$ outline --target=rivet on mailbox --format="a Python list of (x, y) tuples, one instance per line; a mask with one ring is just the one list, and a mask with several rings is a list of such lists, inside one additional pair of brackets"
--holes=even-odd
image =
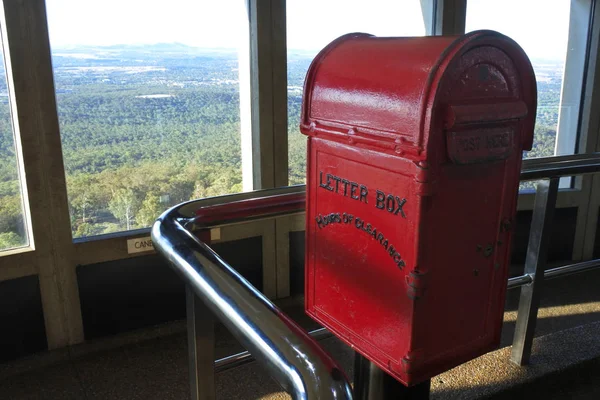
[(351, 34), (340, 37), (321, 51), (310, 66), (305, 84), (300, 131), (308, 136), (306, 264), (306, 312), (367, 358), (406, 385), (413, 385), (495, 348), (499, 344), (511, 246), (492, 246), (487, 244), (510, 243), (511, 229), (505, 229), (514, 219), (523, 149), (531, 149), (536, 109), (536, 83), (531, 64), (521, 48), (513, 40), (493, 31), (479, 31), (458, 37), (380, 38), (365, 34)]

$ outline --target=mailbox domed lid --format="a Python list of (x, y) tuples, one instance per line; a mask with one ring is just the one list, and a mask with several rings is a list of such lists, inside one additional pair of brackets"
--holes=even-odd
[[(478, 31), (458, 37), (377, 37), (362, 33), (353, 33), (338, 38), (320, 52), (310, 66), (305, 82), (301, 122), (301, 132), (310, 136), (318, 135), (330, 139), (393, 154), (424, 158), (432, 128), (441, 128), (448, 123), (487, 123), (509, 119), (521, 120), (533, 131), (536, 103), (535, 77), (530, 62), (521, 48), (508, 37), (493, 31)], [(531, 147), (532, 137), (521, 138), (521, 145), (525, 148)], [(484, 71), (479, 65), (487, 65)]]

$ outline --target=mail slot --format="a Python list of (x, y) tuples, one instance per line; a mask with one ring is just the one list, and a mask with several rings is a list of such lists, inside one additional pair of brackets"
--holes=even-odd
[(491, 350), (499, 345), (506, 289), (512, 228), (515, 217), (522, 152), (532, 146), (536, 109), (536, 83), (531, 64), (522, 49), (509, 38), (493, 31), (479, 31), (458, 37), (382, 38), (357, 33), (342, 36), (323, 49), (311, 64), (305, 83), (300, 132), (308, 136), (306, 257), (306, 312), (367, 358), (406, 385), (413, 385)]

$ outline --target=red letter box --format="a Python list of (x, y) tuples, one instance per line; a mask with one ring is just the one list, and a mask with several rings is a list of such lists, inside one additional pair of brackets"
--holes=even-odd
[(300, 131), (308, 136), (306, 259), (306, 312), (371, 361), (406, 385), (413, 385), (499, 346), (506, 289), (512, 227), (516, 209), (522, 151), (531, 148), (536, 110), (536, 83), (531, 64), (521, 48), (512, 40), (496, 32), (480, 31), (457, 37), (380, 38), (365, 34), (350, 34), (337, 39), (320, 52), (311, 65), (306, 78)]

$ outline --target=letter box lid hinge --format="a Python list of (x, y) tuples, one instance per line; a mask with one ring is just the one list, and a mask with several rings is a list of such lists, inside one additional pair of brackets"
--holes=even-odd
[(359, 127), (354, 124), (337, 121), (333, 121), (316, 119), (311, 116), (308, 122), (303, 120), (300, 124), (300, 132), (310, 137), (318, 137), (348, 145), (354, 147), (372, 149), (403, 158), (415, 159), (422, 155), (424, 149), (420, 144), (416, 143), (412, 135), (400, 132), (394, 132), (365, 127)]
[(407, 294), (410, 299), (416, 300), (424, 296), (427, 284), (427, 274), (428, 273), (416, 270), (413, 270), (407, 274), (405, 278), (407, 285)]

